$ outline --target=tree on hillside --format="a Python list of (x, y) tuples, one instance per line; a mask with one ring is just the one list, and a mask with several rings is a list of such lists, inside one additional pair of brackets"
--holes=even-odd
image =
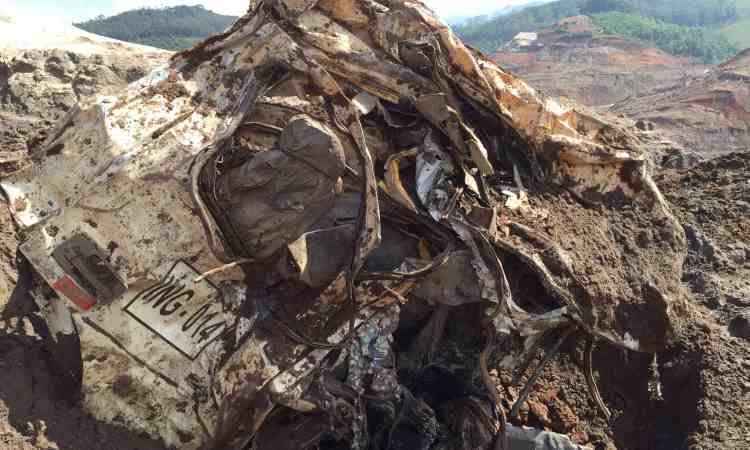
[(101, 17), (75, 25), (89, 32), (125, 41), (173, 50), (183, 49), (191, 46), (196, 42), (210, 35), (218, 33), (226, 29), (237, 18), (230, 16), (219, 15), (200, 6), (178, 6), (169, 8), (146, 8), (129, 11), (107, 18)]
[(737, 49), (726, 38), (711, 30), (701, 27), (691, 27), (678, 25), (636, 15), (617, 12), (609, 12), (602, 14), (596, 14), (592, 16), (595, 22), (607, 33), (633, 38), (648, 42), (671, 54), (689, 56), (698, 58), (708, 63), (718, 62), (736, 53)]
[(635, 7), (630, 1), (626, 0), (585, 0), (581, 7), (581, 12), (588, 15), (613, 11), (628, 12), (634, 11)]
[(552, 25), (563, 18), (580, 14), (579, 4), (581, 0), (560, 0), (542, 5), (526, 8), (517, 12), (495, 18), (491, 20), (477, 23), (468, 22), (462, 26), (453, 27), (455, 31), (462, 39), (484, 51), (491, 52), (504, 44), (520, 32), (533, 31), (546, 26)]

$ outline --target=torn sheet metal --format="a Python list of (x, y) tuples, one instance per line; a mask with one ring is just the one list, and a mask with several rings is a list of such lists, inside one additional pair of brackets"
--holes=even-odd
[(440, 146), (434, 131), (430, 131), (425, 138), (422, 150), (417, 156), (416, 167), (416, 189), (418, 197), (422, 204), (430, 213), (435, 220), (440, 220), (447, 209), (451, 198), (455, 191), (449, 182), (450, 176), (456, 173), (451, 159)]
[[(358, 345), (382, 354), (392, 329), (379, 321), (389, 305), (409, 303), (409, 291), (446, 260), (438, 255), (463, 254), (477, 280), (478, 290), (462, 292), (461, 304), (477, 299), (484, 309), (480, 328), (490, 322), (503, 334), (531, 335), (570, 324), (621, 347), (646, 351), (662, 349), (679, 319), (679, 266), (684, 255), (684, 235), (648, 173), (643, 152), (633, 135), (608, 121), (560, 106), (465, 46), (421, 2), (274, 0), (257, 3), (226, 32), (202, 42), (116, 97), (101, 98), (91, 108), (73, 111), (34, 154), (35, 166), (0, 182), (14, 216), (29, 237), (20, 250), (59, 297), (39, 302), (65, 302), (41, 305), (63, 335), (77, 328), (81, 340), (84, 404), (97, 418), (157, 437), (173, 448), (243, 449), (261, 429), (277, 404), (310, 412), (304, 394), (312, 384), (310, 377), (334, 350), (359, 338)], [(286, 126), (300, 114), (323, 124), (340, 143), (338, 181), (324, 187), (333, 199), (311, 217), (305, 217), (305, 198), (292, 200), (280, 185), (308, 181), (314, 191), (323, 178), (296, 176), (319, 168), (309, 159), (272, 184), (280, 159), (291, 161), (278, 143)], [(219, 204), (216, 189), (225, 175), (249, 162), (267, 171), (256, 187), (269, 188), (262, 200), (266, 230), (283, 235), (266, 253), (253, 248), (256, 226), (233, 232), (221, 215), (234, 205)], [(507, 277), (529, 273), (558, 308), (532, 315), (519, 306)], [(493, 211), (508, 227), (508, 233), (491, 233), (491, 224), (475, 226), (467, 215), (475, 206)], [(457, 280), (442, 291), (427, 284), (416, 290), (430, 297), (457, 293)], [(419, 247), (419, 256), (402, 240), (389, 238), (384, 220)], [(503, 179), (512, 179), (522, 191), (505, 204)], [(424, 268), (405, 273), (408, 258), (433, 261)], [(253, 267), (228, 266), (197, 282), (200, 274), (238, 260)], [(294, 227), (275, 215), (280, 211), (305, 218)], [(455, 253), (445, 248), (449, 240), (464, 243)], [(399, 164), (397, 155), (414, 157), (415, 165)], [(385, 272), (368, 272), (373, 265), (387, 263)], [(524, 267), (504, 267), (501, 255)], [(269, 261), (283, 252), (285, 267)], [(324, 253), (331, 255), (326, 264), (312, 264)], [(429, 441), (437, 439), (431, 415)], [(375, 250), (401, 248), (384, 256)], [(396, 136), (411, 142), (402, 149)]]

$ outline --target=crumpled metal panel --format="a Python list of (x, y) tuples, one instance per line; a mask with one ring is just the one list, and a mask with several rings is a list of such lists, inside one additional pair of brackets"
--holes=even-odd
[[(383, 348), (388, 333), (373, 339), (380, 307), (402, 301), (416, 281), (402, 281), (400, 291), (383, 282), (355, 282), (368, 256), (381, 242), (380, 201), (373, 156), (390, 156), (387, 139), (364, 128), (360, 116), (378, 113), (388, 125), (395, 124), (383, 104), (409, 103), (431, 130), (416, 150), (415, 199), (404, 188), (399, 191), (401, 205), (422, 220), (417, 209), (453, 233), (470, 251), (471, 265), (479, 280), (479, 297), (501, 313), (492, 320), (501, 332), (534, 335), (553, 326), (576, 324), (590, 334), (638, 351), (657, 349), (665, 343), (679, 295), (679, 273), (647, 261), (658, 252), (674, 255), (669, 264), (679, 265), (684, 237), (648, 173), (642, 148), (626, 130), (552, 101), (464, 45), (421, 2), (383, 1), (272, 0), (258, 3), (228, 31), (174, 57), (169, 67), (159, 69), (115, 98), (101, 98), (91, 108), (73, 113), (37, 153), (34, 168), (1, 181), (15, 218), (31, 236), (21, 249), (44, 279), (67, 301), (80, 334), (84, 362), (84, 403), (97, 417), (157, 436), (176, 448), (242, 448), (253, 437), (275, 404), (307, 408), (301, 398), (309, 376), (335, 345), (349, 337), (348, 324), (336, 314), (351, 288), (364, 307), (354, 319), (367, 341)], [(324, 346), (311, 346), (261, 308), (250, 316), (239, 314), (243, 273), (235, 267), (195, 282), (198, 275), (234, 258), (195, 190), (199, 173), (231, 138), (246, 143), (249, 151), (263, 151), (274, 139), (251, 130), (258, 123), (282, 128), (294, 111), (328, 123), (341, 138), (350, 170), (349, 188), (360, 194), (353, 258), (321, 295), (298, 307), (295, 322)], [(483, 196), (482, 178), (497, 169), (492, 162), (508, 151), (528, 161), (529, 177), (568, 191), (583, 203), (606, 204), (605, 213), (578, 229), (566, 221), (559, 201), (539, 194), (532, 208), (514, 166), (517, 197), (527, 199), (514, 222), (506, 217), (507, 233), (490, 233), (463, 220), (455, 203), (464, 191)], [(535, 317), (522, 310), (514, 301), (497, 250), (513, 254), (534, 273), (562, 308)], [(653, 229), (667, 246), (652, 246), (635, 256), (628, 253), (629, 241), (592, 233), (624, 222), (625, 238), (633, 216), (621, 204), (639, 213), (640, 226)], [(596, 237), (600, 246), (612, 245), (634, 276), (604, 264), (592, 268), (591, 255), (563, 251), (560, 244), (570, 237)], [(107, 300), (90, 294), (91, 277), (100, 275), (125, 288), (124, 293)], [(78, 239), (87, 244), (77, 253), (63, 265), (54, 255), (62, 244)], [(290, 250), (302, 273), (311, 250), (298, 241)], [(71, 321), (57, 304), (47, 306), (48, 320)], [(485, 134), (512, 134), (501, 143), (509, 148), (491, 148)], [(305, 281), (314, 286), (336, 274), (307, 274)], [(281, 71), (290, 77), (274, 88), (271, 81)], [(398, 189), (401, 180), (391, 172), (388, 189)], [(482, 120), (463, 116), (468, 104)], [(629, 288), (608, 289), (612, 279)], [(71, 331), (69, 321), (53, 329)], [(533, 231), (534, 226), (550, 230), (550, 235)], [(644, 327), (644, 316), (655, 317)]]
[[(90, 109), (73, 111), (42, 149), (40, 164), (2, 180), (2, 188), (9, 198), (13, 215), (22, 227), (34, 229), (20, 249), (71, 310), (82, 345), (84, 402), (88, 410), (99, 418), (162, 437), (166, 443), (182, 448), (196, 448), (203, 442), (201, 422), (216, 423), (215, 407), (198, 417), (194, 405), (197, 392), (211, 384), (211, 370), (224, 350), (224, 339), (229, 333), (234, 340), (237, 302), (236, 294), (225, 295), (234, 280), (244, 277), (239, 270), (223, 272), (200, 284), (191, 281), (201, 273), (222, 264), (206, 247), (205, 238), (190, 195), (190, 164), (223, 124), (222, 117), (243, 85), (238, 81), (219, 83), (216, 78), (227, 74), (208, 68), (188, 81), (171, 68), (162, 68), (129, 87), (120, 97), (102, 97)], [(127, 288), (122, 295), (108, 302), (90, 296), (86, 278), (67, 273), (53, 254), (63, 243), (81, 239), (100, 249), (113, 276)], [(52, 329), (65, 334), (75, 332), (58, 307), (47, 316)], [(204, 83), (216, 86), (205, 90)]]

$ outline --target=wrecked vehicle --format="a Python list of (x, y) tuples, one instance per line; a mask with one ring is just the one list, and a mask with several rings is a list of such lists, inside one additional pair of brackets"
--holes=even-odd
[[(563, 436), (534, 432), (510, 425), (543, 366), (568, 338), (587, 339), (585, 370), (592, 397), (604, 416), (611, 414), (597, 392), (590, 353), (596, 341), (634, 351), (653, 352), (663, 348), (680, 319), (679, 273), (685, 247), (683, 233), (650, 177), (645, 152), (625, 128), (556, 104), (462, 43), (422, 3), (397, 1), (274, 0), (255, 3), (229, 30), (173, 57), (171, 64), (132, 84), (126, 92), (72, 112), (32, 156), (33, 166), (0, 182), (26, 240), (19, 249), (39, 279), (31, 294), (46, 319), (53, 354), (87, 411), (96, 417), (160, 439), (169, 447), (192, 449), (293, 448), (511, 448), (515, 441), (531, 442), (532, 448), (578, 448)], [(501, 399), (491, 367), (526, 374), (537, 350), (553, 337), (552, 345), (517, 397)]]

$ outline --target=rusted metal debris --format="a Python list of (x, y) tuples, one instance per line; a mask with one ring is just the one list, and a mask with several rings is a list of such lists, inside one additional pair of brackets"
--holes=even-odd
[[(680, 320), (679, 269), (684, 253), (684, 235), (650, 176), (643, 149), (625, 128), (555, 103), (463, 44), (423, 3), (394, 0), (269, 0), (255, 3), (228, 31), (182, 53), (117, 97), (101, 97), (92, 108), (74, 111), (44, 145), (31, 168), (0, 182), (18, 223), (29, 238), (20, 248), (44, 284), (32, 292), (51, 330), (50, 346), (74, 350), (75, 358), (63, 364), (86, 409), (100, 419), (160, 438), (170, 447), (190, 449), (295, 448), (515, 448), (514, 439), (545, 443), (534, 448), (575, 448), (568, 440), (524, 431), (504, 423), (505, 409), (519, 399), (498, 397), (487, 367), (526, 371), (545, 336), (578, 337), (631, 350), (653, 352), (663, 347)], [(470, 374), (447, 396), (431, 391), (427, 379), (447, 372), (445, 342), (453, 340), (462, 356), (449, 356)], [(586, 376), (598, 405), (606, 412), (592, 375)], [(456, 345), (457, 328), (466, 342)]]

